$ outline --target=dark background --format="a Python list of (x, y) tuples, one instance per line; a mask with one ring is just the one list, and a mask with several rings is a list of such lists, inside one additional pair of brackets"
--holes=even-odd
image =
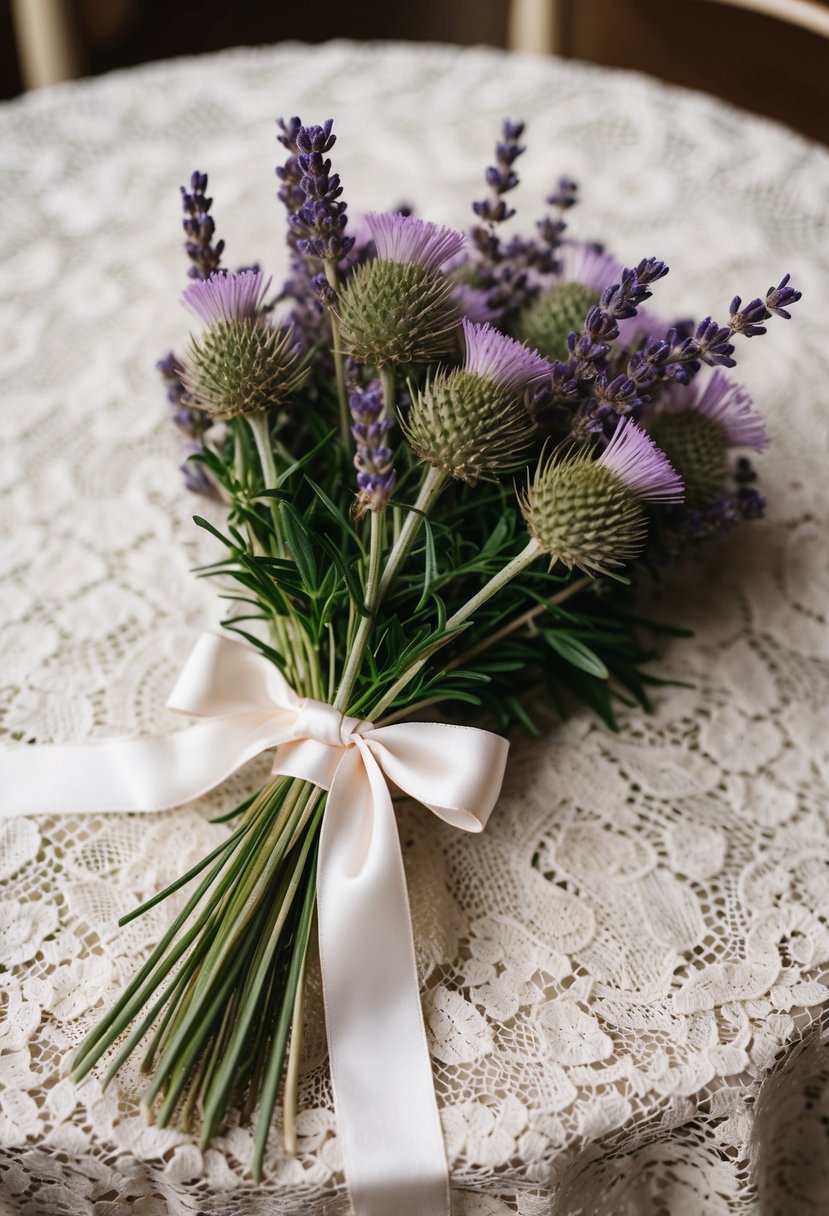
[[(367, 0), (357, 5), (325, 0), (262, 5), (221, 0), (199, 0), (199, 4), (169, 0), (0, 0), (0, 97), (11, 97), (22, 90), (26, 74), (16, 51), (15, 13), (21, 6), (57, 3), (64, 7), (76, 74), (94, 74), (155, 59), (288, 40), (318, 42), (333, 38), (422, 40), (510, 46), (510, 0), (415, 0), (407, 5)], [(777, 118), (807, 135), (829, 143), (829, 39), (791, 23), (711, 0), (558, 0), (554, 39), (560, 55), (642, 70), (666, 80), (704, 90), (750, 110)], [(808, 0), (815, 10), (829, 13), (829, 3)], [(778, 0), (782, 15), (788, 0)]]

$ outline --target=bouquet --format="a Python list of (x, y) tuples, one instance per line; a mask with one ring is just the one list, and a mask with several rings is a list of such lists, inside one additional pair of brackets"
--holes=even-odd
[[(546, 696), (558, 707), (582, 700), (614, 728), (617, 698), (648, 705), (653, 638), (662, 628), (647, 618), (647, 590), (707, 540), (762, 514), (764, 502), (746, 453), (767, 447), (765, 427), (747, 392), (723, 370), (734, 366), (735, 338), (757, 336), (800, 297), (787, 276), (761, 299), (732, 300), (726, 322), (665, 319), (647, 303), (669, 268), (652, 256), (626, 268), (601, 244), (574, 239), (567, 226), (578, 188), (561, 178), (532, 237), (507, 233), (524, 124), (505, 121), (469, 237), (401, 210), (370, 215), (350, 225), (339, 176), (331, 170), (332, 122), (307, 127), (296, 118), (280, 123), (279, 197), (287, 213), (290, 277), (277, 289), (258, 266), (226, 270), (201, 172), (182, 191), (190, 282), (181, 298), (194, 319), (188, 347), (160, 361), (175, 424), (188, 436), (188, 489), (224, 504), (225, 523), (195, 520), (216, 539), (216, 560), (199, 573), (216, 579), (229, 610), (223, 626), (245, 644), (203, 638), (173, 695), (173, 705), (207, 716), (176, 752), (143, 753), (134, 801), (146, 809), (192, 798), (264, 748), (277, 747), (273, 777), (223, 817), (230, 829), (209, 856), (130, 916), (182, 891), (186, 895), (163, 938), (74, 1058), (74, 1077), (84, 1077), (113, 1048), (108, 1079), (140, 1048), (149, 1080), (145, 1107), (158, 1124), (191, 1128), (197, 1113), (202, 1144), (218, 1132), (232, 1107), (255, 1121), (254, 1177), (259, 1179), (277, 1098), (282, 1094), (286, 1149), (293, 1151), (303, 1024), (303, 980), (317, 916), (335, 1099), (352, 1191), (375, 1196), (360, 1211), (403, 1211), (406, 1180), (430, 1188), (438, 1211), (446, 1179), (417, 995), (406, 894), (389, 786), (414, 796), (456, 826), (480, 830), (498, 794), (507, 744), (478, 726), (539, 732), (535, 709)], [(178, 784), (179, 764), (200, 770), (198, 780)], [(158, 774), (163, 792), (140, 784)]]

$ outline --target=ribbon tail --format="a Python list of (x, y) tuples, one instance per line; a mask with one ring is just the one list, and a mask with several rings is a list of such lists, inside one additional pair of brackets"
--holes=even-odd
[(332, 1084), (347, 1177), (357, 1216), (447, 1216), (449, 1209), (448, 1170), (420, 1001), (409, 902), (395, 815), (385, 778), (367, 747), (361, 743), (344, 753), (329, 794), (321, 835), (317, 890), (320, 951)]
[(164, 737), (93, 740), (86, 743), (5, 748), (0, 753), (1, 819), (18, 815), (129, 812), (150, 812), (173, 808), (199, 797), (213, 789), (254, 756), (285, 739), (286, 731), (275, 726), (272, 715), (253, 712), (228, 718), (207, 720)]

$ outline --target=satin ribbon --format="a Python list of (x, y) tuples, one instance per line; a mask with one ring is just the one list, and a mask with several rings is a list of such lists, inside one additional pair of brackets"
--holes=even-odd
[(270, 662), (249, 647), (217, 635), (201, 635), (170, 696), (169, 709), (206, 719), (168, 736), (6, 749), (0, 752), (0, 777), (5, 797), (0, 815), (141, 812), (172, 808), (207, 793), (255, 755), (275, 746), (273, 773), (305, 779), (329, 791), (320, 840), (317, 886), (320, 955), (332, 1083), (346, 1173), (357, 1216), (448, 1216), (448, 1173), (421, 1007), (406, 883), (389, 782), (418, 801), (450, 825), (472, 832), (482, 831), (499, 794), (508, 750), (507, 740), (484, 730), (434, 723), (408, 722), (381, 727), (340, 713), (329, 704), (299, 697)]

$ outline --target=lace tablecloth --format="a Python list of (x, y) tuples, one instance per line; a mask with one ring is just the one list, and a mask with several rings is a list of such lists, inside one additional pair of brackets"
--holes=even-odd
[[(153, 360), (182, 337), (178, 186), (195, 167), (209, 171), (217, 218), (234, 266), (261, 258), (270, 270), (283, 265), (282, 212), (273, 198), (274, 116), (337, 117), (337, 160), (352, 211), (410, 200), (428, 217), (465, 226), (502, 115), (528, 118), (530, 149), (520, 163), (524, 220), (562, 171), (582, 182), (584, 202), (572, 216), (576, 235), (608, 238), (627, 262), (653, 253), (672, 265), (659, 304), (722, 315), (735, 291), (750, 298), (791, 269), (805, 294), (794, 319), (747, 349), (740, 371), (767, 413), (775, 446), (762, 465), (769, 517), (716, 544), (657, 612), (698, 632), (669, 646), (660, 671), (692, 685), (660, 689), (652, 717), (628, 711), (618, 738), (581, 712), (539, 744), (515, 741), (504, 798), (483, 838), (467, 838), (412, 810), (402, 815), (428, 1027), (459, 1214), (706, 1216), (817, 1213), (829, 1205), (826, 1061), (820, 1049), (829, 947), (827, 546), (829, 374), (826, 329), (828, 155), (780, 127), (638, 76), (481, 50), (337, 45), (238, 52), (144, 68), (35, 95), (0, 110), (0, 306), (4, 512), (0, 537), (2, 726), (10, 739), (37, 742), (172, 728), (164, 698), (197, 632), (219, 619), (215, 592), (189, 573), (205, 549), (189, 518), (196, 503), (180, 489), (178, 440), (167, 422)], [(75, 1089), (60, 1073), (67, 1054), (159, 933), (165, 912), (116, 928), (117, 917), (174, 877), (218, 839), (207, 819), (263, 771), (261, 765), (197, 806), (155, 816), (8, 821), (0, 832), (0, 991), (9, 1006), (0, 1030), (0, 1211), (38, 1216), (308, 1215), (346, 1210), (317, 995), (312, 989), (298, 1157), (285, 1158), (275, 1129), (262, 1188), (245, 1176), (251, 1135), (235, 1126), (202, 1154), (188, 1135), (144, 1125), (136, 1076), (103, 1093), (96, 1078)]]

